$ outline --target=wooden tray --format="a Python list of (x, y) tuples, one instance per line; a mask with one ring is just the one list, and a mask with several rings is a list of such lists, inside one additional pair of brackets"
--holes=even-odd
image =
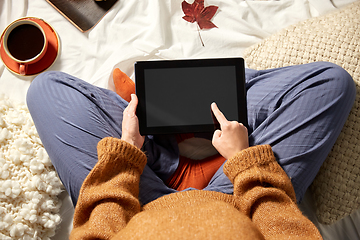
[(79, 29), (80, 31), (85, 32), (89, 30), (97, 24), (117, 1), (117, 0), (96, 1), (94, 0), (45, 0), (49, 3), (67, 19)]

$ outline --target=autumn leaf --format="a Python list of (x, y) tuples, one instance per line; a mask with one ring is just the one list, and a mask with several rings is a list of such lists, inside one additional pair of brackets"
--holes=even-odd
[(217, 6), (212, 5), (205, 8), (204, 5), (204, 0), (193, 0), (195, 1), (191, 4), (190, 4), (185, 1), (182, 2), (182, 9), (185, 15), (183, 19), (191, 23), (197, 22), (196, 23), (198, 24), (198, 28), (199, 36), (203, 46), (204, 46), (204, 44), (201, 37), (199, 28), (202, 29), (210, 29), (218, 26), (211, 22), (211, 20), (215, 14), (218, 8)]

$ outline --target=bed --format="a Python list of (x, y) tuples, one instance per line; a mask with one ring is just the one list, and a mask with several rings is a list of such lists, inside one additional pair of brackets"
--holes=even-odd
[[(275, 42), (297, 31), (302, 23), (314, 19), (322, 23), (327, 22), (323, 17), (351, 6), (359, 6), (355, 0), (293, 0), (273, 1), (205, 0), (205, 6), (214, 5), (220, 7), (211, 21), (218, 27), (199, 31), (196, 24), (185, 21), (181, 6), (182, 0), (161, 1), (157, 0), (146, 1), (120, 0), (115, 3), (101, 20), (90, 30), (82, 32), (45, 0), (2, 0), (0, 4), (0, 29), (1, 33), (12, 21), (22, 17), (29, 16), (43, 19), (53, 27), (59, 36), (60, 44), (59, 53), (55, 62), (48, 70), (62, 71), (78, 77), (95, 85), (113, 90), (112, 72), (115, 68), (119, 68), (134, 80), (133, 62), (141, 60), (233, 57), (244, 56), (248, 67), (259, 69), (280, 66), (278, 62), (292, 64), (305, 63), (304, 59), (299, 60), (296, 56), (270, 58), (278, 55)], [(41, 144), (26, 107), (26, 92), (35, 76), (19, 76), (8, 70), (4, 64), (0, 62), (0, 143), (2, 154), (0, 151), (0, 203), (0, 239), (67, 239), (72, 226), (73, 207), (69, 197), (62, 187)], [(325, 239), (360, 239), (360, 206), (352, 203), (357, 201), (357, 191), (347, 193), (347, 188), (342, 188), (349, 200), (343, 205), (347, 208), (327, 215), (328, 209), (320, 209), (316, 196), (324, 181), (317, 179), (318, 185), (309, 189), (300, 207), (303, 211), (316, 225)], [(344, 185), (358, 186), (358, 180), (350, 182), (343, 179), (352, 177), (355, 173), (348, 173), (337, 179), (345, 181)], [(343, 21), (353, 22), (352, 31), (358, 33), (359, 17), (354, 22), (351, 18)], [(354, 45), (353, 54), (358, 60), (360, 55), (358, 45)], [(326, 178), (328, 169), (324, 167), (320, 176)], [(331, 192), (321, 198), (326, 200), (335, 194)], [(11, 167), (28, 174), (15, 174)], [(346, 129), (359, 133), (359, 128)], [(19, 158), (13, 158), (16, 149)], [(5, 161), (17, 162), (13, 166)], [(355, 64), (355, 74), (360, 70)], [(339, 157), (333, 151), (334, 158)], [(354, 150), (352, 154), (360, 155)], [(298, 55), (300, 50), (294, 50)], [(199, 34), (204, 44), (202, 45)], [(301, 45), (296, 45), (301, 50)], [(293, 38), (298, 39), (296, 34)]]

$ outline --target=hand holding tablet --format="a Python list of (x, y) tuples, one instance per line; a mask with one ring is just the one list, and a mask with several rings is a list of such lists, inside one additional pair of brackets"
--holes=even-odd
[(141, 148), (144, 142), (145, 138), (145, 137), (140, 135), (139, 130), (138, 118), (137, 118), (136, 114), (136, 110), (138, 102), (137, 96), (135, 94), (131, 94), (131, 100), (128, 105), (125, 109), (123, 113), (122, 131), (122, 135), (121, 139), (139, 148)]

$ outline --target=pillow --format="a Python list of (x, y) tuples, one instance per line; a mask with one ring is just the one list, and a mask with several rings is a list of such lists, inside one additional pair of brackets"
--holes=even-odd
[[(249, 68), (258, 69), (274, 68), (318, 61), (329, 61), (341, 66), (352, 76), (356, 84), (357, 92), (360, 88), (360, 0), (342, 9), (331, 12), (326, 15), (304, 21), (288, 27), (257, 44), (252, 46), (245, 50), (244, 57)], [(336, 143), (325, 161), (311, 187), (316, 206), (316, 213), (319, 223), (330, 224), (350, 214), (360, 208), (360, 127), (360, 101), (359, 94), (357, 94), (355, 103)]]

